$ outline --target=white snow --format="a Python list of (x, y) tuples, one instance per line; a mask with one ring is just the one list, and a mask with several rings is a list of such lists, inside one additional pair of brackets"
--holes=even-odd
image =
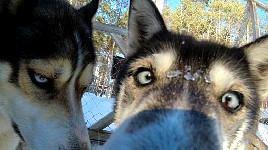
[[(84, 116), (86, 123), (87, 127), (89, 127), (103, 117), (112, 111), (113, 107), (114, 99), (112, 98), (108, 99), (108, 98), (101, 97), (97, 97), (95, 94), (91, 93), (85, 93), (82, 98), (82, 104)], [(113, 122), (109, 127), (108, 127), (104, 129), (110, 131), (115, 129), (115, 126)]]
[[(267, 145), (268, 145), (268, 125), (267, 125), (260, 123), (259, 122), (258, 130), (257, 134), (262, 141)], [(263, 109), (260, 114), (261, 118), (268, 118), (268, 109)]]

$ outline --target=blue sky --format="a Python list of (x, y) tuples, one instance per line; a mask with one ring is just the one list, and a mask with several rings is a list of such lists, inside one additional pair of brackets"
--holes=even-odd
[[(177, 6), (178, 7), (180, 4), (180, 0), (166, 0), (167, 4), (169, 4), (171, 8), (171, 10), (175, 10)], [(171, 4), (173, 5), (170, 5)]]

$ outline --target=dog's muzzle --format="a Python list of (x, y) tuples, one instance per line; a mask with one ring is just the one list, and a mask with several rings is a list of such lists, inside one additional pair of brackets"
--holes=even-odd
[(103, 150), (110, 150), (114, 149), (127, 150), (158, 150), (162, 149), (175, 150), (196, 150), (200, 149), (213, 150), (222, 150), (222, 134), (220, 130), (219, 124), (216, 120), (212, 119), (203, 113), (191, 110), (146, 110), (123, 122), (103, 147)]
[(20, 137), (23, 142), (24, 140), (24, 139), (17, 124), (13, 121), (12, 124), (12, 126), (14, 130), (18, 135)]

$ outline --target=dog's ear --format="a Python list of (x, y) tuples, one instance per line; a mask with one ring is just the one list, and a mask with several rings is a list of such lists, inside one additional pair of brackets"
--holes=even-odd
[(97, 11), (98, 9), (99, 4), (99, 0), (92, 0), (91, 2), (86, 5), (82, 7), (78, 10), (79, 12), (82, 16), (84, 21), (89, 25), (91, 25), (91, 22), (93, 17)]
[(258, 87), (258, 92), (260, 96), (260, 100), (262, 101), (267, 100), (268, 96), (268, 35), (266, 35), (248, 44), (243, 47), (247, 56), (248, 60), (250, 64), (250, 68), (254, 76), (254, 78)]
[(128, 56), (134, 53), (141, 44), (143, 42), (151, 37), (156, 33), (163, 30), (166, 30), (166, 27), (162, 17), (160, 13), (154, 3), (150, 0), (130, 0), (129, 14), (128, 23), (128, 42), (130, 50), (129, 51)]

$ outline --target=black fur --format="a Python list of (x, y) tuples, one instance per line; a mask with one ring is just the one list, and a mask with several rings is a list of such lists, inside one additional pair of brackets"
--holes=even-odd
[[(18, 141), (18, 137), (14, 135), (14, 139), (3, 137), (7, 129), (10, 134), (17, 134), (27, 147), (29, 149), (41, 149), (40, 145), (36, 143), (43, 143), (42, 138), (48, 141), (44, 147), (55, 149), (88, 149), (90, 145), (87, 132), (82, 113), (81, 104), (81, 90), (90, 80), (86, 81), (82, 84), (78, 81), (81, 75), (87, 66), (90, 68), (95, 62), (95, 50), (93, 45), (92, 24), (92, 19), (97, 11), (99, 2), (98, 0), (94, 0), (79, 9), (74, 8), (67, 0), (0, 0), (0, 43), (1, 47), (0, 54), (0, 63), (2, 68), (0, 68), (0, 75), (4, 74), (5, 78), (1, 78), (2, 87), (4, 87), (8, 84), (18, 90), (15, 94), (7, 98), (2, 98), (5, 96), (3, 88), (1, 88), (1, 102), (12, 103), (15, 107), (19, 108), (13, 101), (20, 103), (25, 99), (29, 105), (30, 100), (47, 105), (43, 108), (39, 107), (35, 109), (43, 113), (38, 116), (40, 118), (33, 118), (36, 114), (31, 112), (24, 114), (19, 113), (20, 111), (24, 112), (29, 109), (22, 108), (13, 110), (8, 106), (4, 106), (0, 113), (0, 118), (4, 118), (5, 122), (4, 126), (8, 126), (11, 119), (10, 128), (6, 127), (0, 132), (0, 138), (7, 142), (7, 146), (16, 146)], [(83, 61), (79, 67), (83, 68), (75, 76), (74, 82), (65, 81), (64, 85), (56, 89), (56, 84), (57, 72), (46, 76), (30, 67), (36, 65), (31, 61), (40, 59), (50, 62), (54, 60), (58, 61), (65, 60), (70, 62), (71, 66), (67, 63), (63, 71), (72, 72), (69, 76), (71, 80), (79, 62)], [(34, 137), (39, 133), (43, 132), (42, 128), (38, 124), (42, 121), (36, 121), (46, 114), (50, 120), (54, 126), (58, 125), (57, 131), (62, 131), (62, 135), (67, 138), (58, 138), (59, 142), (49, 141), (52, 137), (43, 134), (43, 137)], [(74, 101), (74, 106), (80, 109), (72, 113), (73, 116), (66, 115), (68, 109), (62, 109), (59, 115), (51, 109), (58, 107), (62, 108), (67, 106), (68, 101)], [(68, 84), (72, 84), (76, 93), (76, 97), (58, 96), (59, 93), (68, 92)], [(28, 87), (41, 90), (37, 92), (26, 92)], [(69, 120), (66, 119), (64, 125), (59, 125), (60, 119), (65, 118), (64, 113)], [(70, 131), (58, 130), (60, 127), (69, 128)], [(26, 83), (33, 83), (26, 87), (24, 82), (20, 80), (27, 79)], [(25, 122), (30, 123), (33, 119), (35, 122), (28, 127)], [(27, 129), (33, 127), (33, 133), (29, 133)], [(44, 82), (39, 82), (36, 78), (47, 80)], [(78, 133), (71, 133), (73, 130), (79, 130)], [(61, 118), (51, 117), (57, 115), (63, 117)], [(11, 72), (4, 70), (6, 66)], [(91, 77), (91, 72), (85, 72)], [(11, 88), (5, 90), (13, 92)], [(71, 117), (76, 118), (73, 123)], [(17, 133), (12, 133), (12, 128)], [(44, 134), (48, 133), (46, 128)], [(17, 121), (22, 118), (24, 121)], [(49, 64), (49, 67), (55, 67)], [(6, 145), (0, 145), (1, 148)], [(9, 77), (8, 81), (4, 80)], [(47, 112), (52, 113), (47, 115)]]
[[(75, 39), (74, 31), (77, 31), (80, 37), (77, 37), (82, 41), (79, 41), (87, 60), (85, 64), (95, 61), (94, 47), (92, 43), (92, 31), (91, 18), (96, 12), (95, 5), (98, 5), (98, 1), (96, 1), (90, 5), (86, 5), (79, 10), (79, 12), (66, 1), (58, 0), (22, 0), (15, 4), (8, 0), (5, 0), (0, 3), (3, 7), (0, 11), (0, 18), (1, 22), (0, 27), (1, 46), (3, 47), (0, 52), (0, 61), (10, 61), (14, 69), (19, 68), (20, 61), (26, 59), (51, 58), (59, 56), (74, 59), (76, 59), (78, 45)], [(11, 81), (16, 82), (17, 71), (15, 71), (13, 77), (16, 77)], [(77, 60), (72, 61), (77, 63)], [(74, 67), (76, 64), (73, 64)]]

